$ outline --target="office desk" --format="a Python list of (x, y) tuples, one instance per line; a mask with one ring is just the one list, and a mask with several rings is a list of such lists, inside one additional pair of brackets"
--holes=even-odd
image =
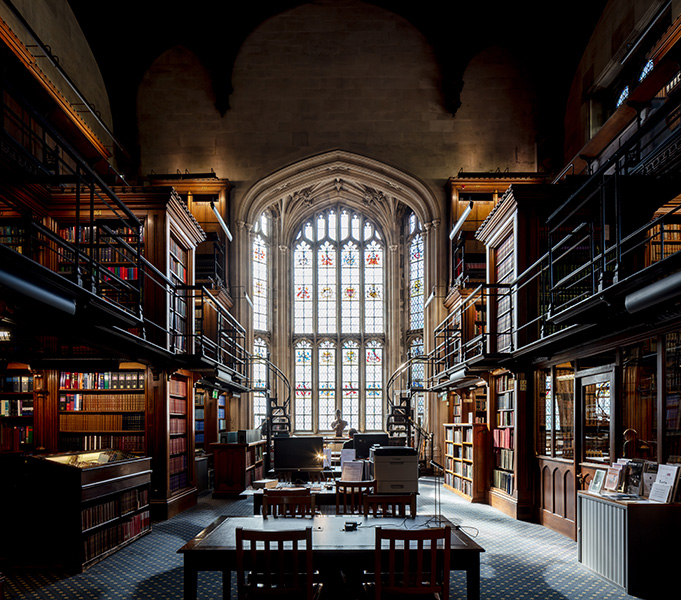
[[(322, 575), (330, 569), (335, 571), (371, 568), (373, 564), (376, 525), (386, 528), (416, 528), (426, 526), (450, 525), (452, 529), (451, 550), (451, 570), (463, 570), (467, 574), (467, 600), (480, 600), (480, 553), (485, 550), (444, 518), (440, 521), (437, 517), (419, 516), (413, 519), (352, 516), (321, 515), (311, 518), (264, 518), (260, 516), (238, 517), (220, 517), (177, 551), (184, 559), (184, 600), (196, 600), (198, 571), (223, 571), (223, 599), (229, 599), (231, 574), (236, 562), (235, 527), (264, 530), (279, 530), (312, 528), (314, 566)], [(361, 523), (357, 531), (343, 531), (344, 523), (349, 520)]]

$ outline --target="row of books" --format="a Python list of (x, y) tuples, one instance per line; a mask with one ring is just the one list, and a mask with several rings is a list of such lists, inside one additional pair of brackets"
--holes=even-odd
[(187, 444), (186, 437), (178, 437), (169, 439), (169, 450), (170, 454), (179, 454), (183, 453), (187, 451)]
[[(118, 277), (118, 278), (126, 281), (131, 280), (138, 280), (138, 269), (135, 267), (113, 266), (107, 266), (106, 269)], [(107, 277), (103, 275), (103, 281), (108, 281)]]
[(127, 389), (144, 389), (144, 380), (145, 372), (140, 370), (135, 371), (105, 372), (83, 373), (85, 372), (61, 372), (59, 386), (62, 389), (84, 390)]
[(514, 414), (515, 414), (513, 410), (504, 410), (496, 413), (497, 427), (512, 427), (514, 424)]
[(32, 416), (34, 407), (32, 398), (28, 399), (0, 399), (0, 416)]
[(187, 454), (181, 454), (170, 458), (169, 466), (171, 474), (175, 474), (187, 469)]
[(119, 499), (119, 506), (120, 514), (124, 515), (128, 513), (139, 509), (147, 505), (149, 501), (149, 494), (147, 488), (136, 488), (122, 493)]
[(456, 490), (468, 496), (472, 496), (473, 489), (472, 486), (472, 481), (458, 477), (456, 477), (446, 472), (444, 481), (447, 485)]
[(175, 419), (170, 419), (169, 424), (169, 428), (170, 434), (183, 434), (187, 432), (187, 424), (186, 419), (180, 418), (173, 418)]
[(506, 471), (494, 469), (493, 472), (493, 480), (492, 485), (496, 488), (501, 490), (510, 495), (514, 494), (513, 493), (514, 481), (514, 477), (513, 473)]
[(494, 448), (494, 463), (496, 467), (507, 470), (514, 470), (514, 451), (509, 449), (503, 448)]
[(63, 393), (59, 395), (59, 410), (64, 411), (138, 411), (143, 412), (145, 409), (145, 396), (139, 393), (131, 394), (125, 393), (114, 395), (72, 394), (65, 394)]
[(0, 426), (0, 452), (16, 452), (20, 450), (22, 445), (29, 445), (33, 444), (34, 438), (34, 431), (32, 426), (16, 426), (12, 427), (8, 426)]
[(170, 413), (175, 414), (181, 414), (183, 415), (187, 413), (187, 400), (184, 398), (180, 398), (171, 396), (169, 400), (169, 407)]
[(170, 474), (170, 490), (174, 492), (182, 489), (188, 486), (188, 476), (186, 470), (176, 474)]
[(108, 414), (65, 414), (63, 413), (59, 415), (59, 425), (60, 431), (66, 432), (89, 431), (97, 431), (101, 432), (110, 431), (142, 431), (144, 428), (144, 414), (118, 414), (114, 413)]
[(148, 510), (131, 517), (122, 522), (101, 531), (98, 531), (87, 536), (83, 543), (84, 561), (86, 562), (95, 558), (113, 548), (131, 539), (145, 531), (150, 530), (150, 514)]
[(501, 448), (514, 449), (513, 429), (509, 428), (502, 429), (492, 429), (493, 443), (494, 447)]
[(145, 453), (145, 439), (142, 433), (135, 435), (88, 434), (84, 435), (60, 434), (59, 443), (60, 450), (65, 451), (83, 451), (96, 450), (110, 448), (132, 453)]
[(0, 377), (0, 392), (5, 392), (28, 393), (33, 391), (33, 376), (27, 375), (22, 376), (10, 376)]

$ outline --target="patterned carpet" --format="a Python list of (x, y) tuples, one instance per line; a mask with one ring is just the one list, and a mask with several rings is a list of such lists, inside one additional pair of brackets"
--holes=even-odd
[[(467, 503), (454, 494), (440, 487), (433, 478), (421, 478), (419, 487), (418, 514), (438, 514), (437, 504), (444, 516), (459, 525), (486, 550), (481, 557), (481, 598), (488, 600), (622, 600), (634, 598), (591, 572), (577, 561), (576, 543), (544, 527), (514, 520), (487, 505)], [(182, 556), (176, 551), (220, 515), (252, 515), (252, 500), (248, 498), (235, 500), (214, 500), (208, 494), (201, 497), (196, 506), (167, 521), (154, 523), (152, 532), (80, 574), (71, 576), (52, 571), (26, 571), (6, 573), (5, 596), (10, 599), (73, 600), (181, 600), (183, 596)], [(199, 600), (218, 599), (222, 597), (221, 579), (219, 573), (199, 573)], [(451, 599), (466, 598), (464, 575), (453, 572), (451, 587)]]

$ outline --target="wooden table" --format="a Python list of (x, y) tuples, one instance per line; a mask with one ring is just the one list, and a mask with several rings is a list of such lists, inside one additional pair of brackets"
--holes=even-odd
[[(236, 526), (248, 529), (273, 530), (302, 529), (312, 526), (313, 554), (316, 568), (323, 576), (325, 572), (369, 568), (373, 565), (375, 543), (375, 527), (400, 528), (436, 527), (449, 525), (452, 529), (451, 550), (451, 570), (463, 570), (467, 574), (467, 600), (480, 600), (480, 554), (485, 550), (445, 518), (426, 516), (418, 516), (414, 519), (351, 516), (319, 515), (312, 518), (264, 518), (255, 515), (246, 517), (220, 517), (177, 551), (184, 556), (184, 600), (197, 600), (198, 571), (221, 571), (223, 575), (223, 598), (227, 600), (230, 596), (231, 573), (236, 563), (235, 532)], [(356, 531), (343, 531), (346, 520), (360, 523)]]

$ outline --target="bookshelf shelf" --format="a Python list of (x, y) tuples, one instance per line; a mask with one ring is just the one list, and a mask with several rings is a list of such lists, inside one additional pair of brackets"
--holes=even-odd
[(264, 451), (267, 440), (246, 443), (215, 443), (210, 445), (214, 458), (215, 479), (214, 498), (227, 498), (237, 496), (241, 493), (255, 481), (263, 478)]
[(485, 449), (487, 426), (480, 423), (474, 424), (450, 423), (444, 425), (445, 454), (444, 487), (467, 499), (472, 502), (483, 502), (485, 498)]

